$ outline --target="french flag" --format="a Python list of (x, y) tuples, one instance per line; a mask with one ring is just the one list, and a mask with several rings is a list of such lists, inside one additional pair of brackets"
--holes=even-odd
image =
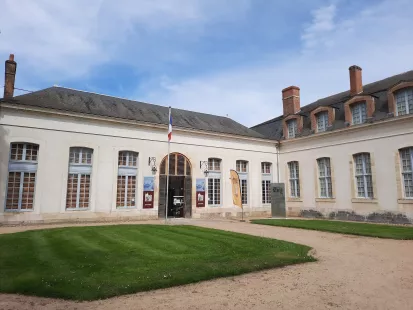
[(169, 107), (169, 120), (168, 135), (168, 141), (171, 141), (172, 135), (172, 122), (171, 107)]

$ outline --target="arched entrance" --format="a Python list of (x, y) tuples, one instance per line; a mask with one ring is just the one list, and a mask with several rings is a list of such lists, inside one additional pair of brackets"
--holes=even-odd
[[(192, 169), (190, 162), (185, 156), (179, 153), (170, 153), (169, 165), (167, 162), (167, 156), (165, 156), (160, 165), (159, 186), (159, 201), (158, 214), (159, 218), (165, 218), (166, 204), (168, 198), (168, 217), (181, 217), (190, 218), (192, 214), (192, 179), (191, 175)], [(167, 172), (169, 168), (169, 184), (168, 197), (166, 197), (167, 191)], [(182, 207), (180, 201), (183, 201)]]

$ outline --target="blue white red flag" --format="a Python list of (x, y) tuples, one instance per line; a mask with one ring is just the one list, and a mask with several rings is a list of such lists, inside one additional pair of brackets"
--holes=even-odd
[(168, 135), (168, 141), (171, 141), (172, 135), (172, 120), (171, 109), (169, 106), (169, 120)]

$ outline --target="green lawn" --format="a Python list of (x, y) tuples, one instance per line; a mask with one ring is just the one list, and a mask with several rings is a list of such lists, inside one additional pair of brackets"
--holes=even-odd
[(220, 277), (236, 275), (252, 271), (312, 261), (316, 260), (308, 255), (309, 247), (288, 242), (222, 231), (189, 226), (130, 225), (119, 225), (115, 226), (79, 227), (39, 230), (0, 235), (0, 293), (15, 293), (80, 300), (90, 300), (178, 285)]
[(287, 227), (315, 230), (346, 234), (383, 238), (396, 239), (413, 239), (413, 227), (396, 226), (365, 223), (318, 220), (291, 220), (283, 219), (279, 220), (275, 219), (264, 219), (260, 220), (251, 220), (251, 223), (258, 224)]

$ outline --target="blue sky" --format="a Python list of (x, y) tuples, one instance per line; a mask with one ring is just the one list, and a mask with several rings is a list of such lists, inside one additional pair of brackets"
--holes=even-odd
[(342, 0), (293, 0), (287, 1), (263, 0), (88, 0), (55, 1), (51, 0), (0, 0), (0, 59), (6, 59), (13, 52), (18, 65), (16, 87), (34, 90), (56, 85), (219, 115), (226, 115), (246, 125), (251, 126), (277, 116), (282, 112), (281, 89), (294, 84), (301, 88), (301, 104), (305, 105), (325, 96), (348, 89), (348, 66), (356, 64), (363, 68), (363, 82), (367, 83), (413, 69), (413, 44), (411, 32), (413, 28), (413, 6), (409, 0), (372, 0), (364, 1)]

